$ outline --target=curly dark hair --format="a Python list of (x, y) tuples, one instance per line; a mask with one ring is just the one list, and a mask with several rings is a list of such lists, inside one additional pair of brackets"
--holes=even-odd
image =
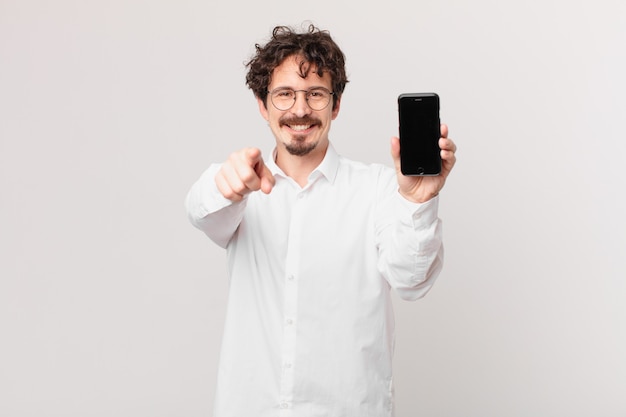
[(345, 69), (345, 56), (338, 46), (331, 37), (328, 31), (323, 31), (311, 24), (305, 33), (298, 33), (288, 26), (278, 26), (273, 29), (272, 37), (268, 43), (264, 45), (255, 44), (256, 54), (246, 65), (249, 69), (246, 78), (247, 85), (253, 91), (254, 95), (263, 101), (267, 107), (268, 88), (273, 70), (287, 58), (298, 55), (304, 58), (300, 65), (301, 76), (305, 78), (312, 63), (314, 65), (319, 76), (323, 76), (324, 72), (328, 71), (331, 76), (333, 93), (333, 107), (341, 96), (348, 81)]

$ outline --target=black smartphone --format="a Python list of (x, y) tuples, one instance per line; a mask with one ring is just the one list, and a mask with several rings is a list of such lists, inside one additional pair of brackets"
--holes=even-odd
[(398, 98), (399, 127), (401, 170), (402, 174), (408, 176), (435, 176), (441, 173), (441, 157), (438, 142), (441, 136), (439, 112), (440, 108), (438, 95), (434, 93), (402, 93)]

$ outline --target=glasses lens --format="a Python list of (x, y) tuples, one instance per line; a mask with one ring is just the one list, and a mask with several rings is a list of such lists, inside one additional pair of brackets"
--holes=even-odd
[(330, 101), (331, 94), (328, 90), (321, 88), (317, 88), (307, 91), (307, 102), (311, 108), (311, 109), (316, 110), (321, 110), (327, 107)]
[(278, 110), (287, 110), (292, 107), (295, 102), (295, 91), (291, 89), (286, 88), (283, 88), (272, 91), (270, 94), (272, 102)]

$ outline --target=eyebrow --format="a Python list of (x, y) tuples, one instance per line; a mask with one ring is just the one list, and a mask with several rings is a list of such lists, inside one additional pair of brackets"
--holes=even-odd
[(273, 91), (279, 89), (290, 89), (296, 91), (306, 91), (314, 89), (319, 89), (317, 88), (325, 89), (329, 91), (331, 91), (328, 87), (324, 86), (313, 86), (306, 89), (297, 89), (290, 86), (278, 86), (269, 91)]

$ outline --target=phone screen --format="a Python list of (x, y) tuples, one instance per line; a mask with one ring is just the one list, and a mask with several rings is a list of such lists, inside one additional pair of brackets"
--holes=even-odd
[(403, 94), (398, 97), (400, 147), (401, 159), (401, 172), (406, 176), (427, 175), (438, 175), (441, 170), (441, 164), (440, 149), (438, 143), (440, 136), (439, 97), (434, 93), (418, 93), (414, 94)]

